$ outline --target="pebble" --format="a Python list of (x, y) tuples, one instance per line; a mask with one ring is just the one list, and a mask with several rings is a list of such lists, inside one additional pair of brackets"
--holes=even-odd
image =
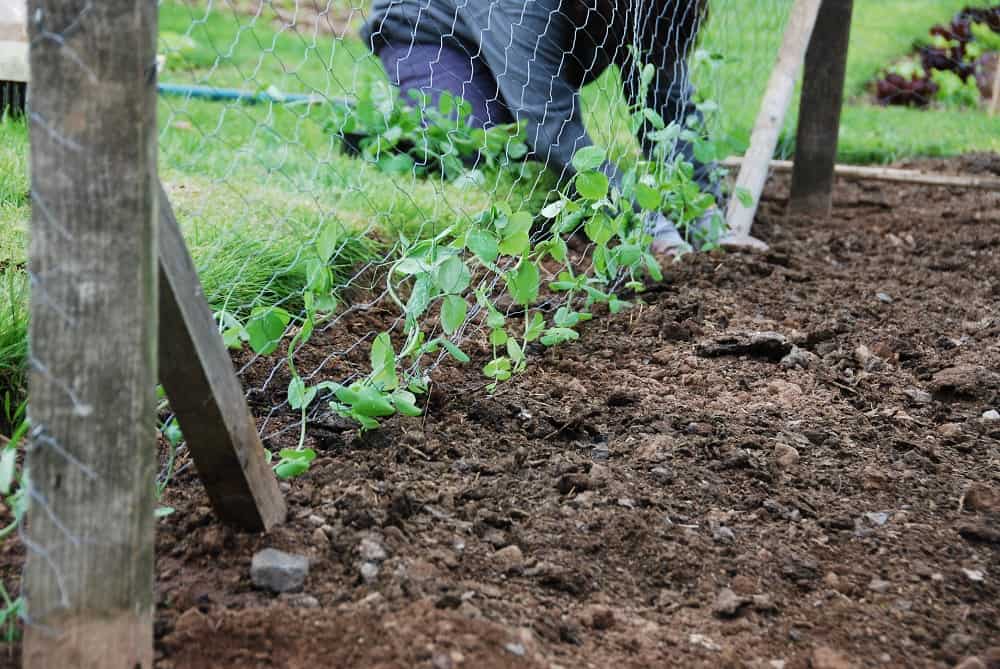
[(972, 656), (965, 659), (956, 666), (955, 669), (987, 669), (987, 665), (979, 658), (975, 656)]
[(307, 521), (311, 524), (315, 526), (320, 527), (326, 524), (326, 520), (322, 517), (316, 514), (312, 514), (307, 517)]
[(674, 479), (674, 474), (670, 469), (663, 467), (656, 467), (650, 470), (650, 472), (656, 482), (662, 485), (670, 484)]
[(313, 532), (311, 536), (314, 544), (321, 546), (327, 545), (330, 541), (328, 536), (321, 528), (317, 527)]
[(863, 515), (868, 521), (868, 522), (875, 526), (883, 526), (889, 521), (889, 514), (885, 512), (870, 512)]
[(852, 669), (853, 665), (841, 654), (826, 645), (815, 648), (812, 654), (811, 661), (812, 669)]
[(388, 556), (386, 549), (379, 541), (371, 537), (364, 537), (361, 541), (358, 547), (359, 554), (362, 559), (367, 562), (383, 562)]
[(956, 438), (962, 436), (962, 428), (961, 424), (955, 423), (946, 423), (939, 426), (937, 429), (939, 435), (946, 438)]
[(784, 369), (793, 369), (797, 368), (808, 369), (819, 358), (814, 353), (805, 350), (793, 345), (790, 351), (785, 357), (781, 359), (780, 364)]
[(591, 604), (583, 608), (579, 617), (581, 624), (599, 631), (610, 629), (615, 624), (615, 616), (613, 610), (606, 606)]
[(876, 296), (878, 300), (884, 303), (889, 304), (893, 303), (893, 298), (888, 294), (884, 292), (877, 292)]
[(774, 455), (776, 463), (782, 468), (787, 469), (796, 465), (800, 459), (800, 453), (793, 447), (783, 443), (777, 443), (774, 448)]
[(931, 394), (923, 390), (912, 388), (906, 388), (903, 392), (914, 404), (921, 405), (930, 404), (933, 400)]
[(985, 579), (985, 573), (981, 570), (975, 570), (963, 568), (962, 570), (968, 579), (974, 582), (983, 582)]
[(301, 589), (309, 570), (309, 560), (304, 556), (286, 553), (272, 548), (267, 548), (255, 553), (252, 559), (251, 570), (251, 578), (254, 585), (258, 588), (278, 593), (293, 592)]
[(879, 578), (873, 578), (869, 584), (868, 589), (877, 593), (882, 594), (888, 591), (891, 587), (891, 583)]
[(730, 588), (723, 588), (718, 594), (712, 608), (712, 612), (718, 617), (723, 618), (730, 618), (736, 616), (740, 608), (747, 603), (747, 599), (739, 596)]
[(718, 526), (713, 531), (713, 539), (719, 543), (731, 543), (735, 541), (735, 535), (732, 529), (725, 526)]
[(520, 571), (524, 565), (524, 557), (520, 548), (515, 545), (509, 545), (497, 551), (493, 555), (494, 561), (501, 570), (505, 573), (511, 573)]
[(966, 490), (963, 496), (963, 507), (968, 510), (974, 512), (1000, 512), (1000, 491), (987, 484), (977, 482), (971, 484)]
[(379, 573), (379, 566), (373, 562), (364, 562), (361, 566), (359, 570), (363, 580), (367, 583), (372, 583), (377, 577)]
[(987, 422), (995, 422), (1000, 421), (1000, 412), (994, 409), (984, 411), (981, 417), (982, 421)]
[(321, 605), (319, 601), (316, 597), (304, 594), (287, 595), (282, 595), (282, 597), (292, 608), (317, 608)]

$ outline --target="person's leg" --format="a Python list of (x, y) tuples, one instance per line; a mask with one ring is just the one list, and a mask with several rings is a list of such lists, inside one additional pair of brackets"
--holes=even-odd
[(389, 44), (380, 49), (378, 55), (392, 84), (399, 88), (401, 97), (410, 104), (416, 104), (408, 92), (415, 90), (426, 95), (430, 104), (437, 105), (442, 94), (447, 92), (466, 101), (471, 108), (470, 123), (478, 127), (487, 127), (514, 122), (511, 113), (499, 98), (498, 89), (493, 75), (480, 59), (471, 57), (462, 49), (448, 45), (402, 44)]

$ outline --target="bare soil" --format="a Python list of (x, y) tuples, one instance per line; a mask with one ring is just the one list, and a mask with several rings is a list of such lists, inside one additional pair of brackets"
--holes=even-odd
[[(786, 182), (779, 179), (770, 187), (755, 231), (772, 245), (771, 252), (692, 256), (667, 266), (665, 280), (644, 294), (645, 306), (589, 322), (579, 342), (537, 353), (527, 372), (489, 396), (477, 365), (439, 369), (425, 418), (397, 418), (363, 436), (342, 420), (311, 423), (306, 440), (321, 456), (308, 474), (286, 485), (291, 519), (264, 537), (238, 533), (218, 525), (190, 467), (175, 478), (164, 501), (178, 511), (160, 522), (157, 544), (157, 668), (450, 667), (735, 667), (840, 669), (844, 667), (951, 667), (974, 655), (988, 668), (1000, 665), (1000, 422), (982, 416), (1000, 405), (1000, 194), (881, 184), (838, 184), (833, 216), (827, 221), (784, 218)], [(253, 589), (250, 558), (264, 546), (309, 556), (312, 565), (302, 593), (276, 596)], [(360, 322), (314, 337), (316, 360), (373, 326)], [(996, 155), (933, 164), (939, 170), (1000, 172)], [(0, 550), (0, 576), (10, 584), (21, 564), (22, 549), (10, 542)], [(262, 416), (282, 393), (280, 381), (250, 398)], [(0, 667), (17, 666), (17, 647), (0, 654)], [(267, 445), (276, 450), (295, 439), (291, 432)]]

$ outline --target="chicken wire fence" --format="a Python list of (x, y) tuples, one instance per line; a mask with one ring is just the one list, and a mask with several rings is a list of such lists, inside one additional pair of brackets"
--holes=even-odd
[[(159, 7), (160, 171), (226, 342), (236, 350), (237, 369), (265, 440), (301, 433), (338, 412), (370, 427), (387, 414), (413, 412), (438, 363), (471, 355), (484, 370), (484, 384), (500, 383), (523, 368), (532, 351), (575, 338), (575, 326), (601, 309), (626, 309), (654, 269), (646, 234), (653, 209), (669, 210), (681, 225), (726, 197), (723, 173), (712, 161), (744, 148), (782, 35), (791, 0), (718, 1), (705, 17), (703, 3), (682, 0), (465, 2), (424, 0), (188, 1), (162, 0)], [(432, 89), (450, 85), (461, 93), (439, 96)], [(358, 397), (374, 387), (383, 397)], [(169, 420), (167, 436), (181, 437)]]

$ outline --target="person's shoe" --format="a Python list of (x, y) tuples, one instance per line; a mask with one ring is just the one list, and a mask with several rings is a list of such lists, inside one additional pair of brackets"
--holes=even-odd
[(648, 215), (646, 223), (646, 230), (653, 238), (652, 251), (656, 253), (680, 256), (701, 247), (704, 243), (718, 240), (725, 232), (725, 225), (721, 212), (718, 208), (713, 207), (696, 221), (689, 225), (685, 235), (681, 234), (674, 223), (659, 213)]

